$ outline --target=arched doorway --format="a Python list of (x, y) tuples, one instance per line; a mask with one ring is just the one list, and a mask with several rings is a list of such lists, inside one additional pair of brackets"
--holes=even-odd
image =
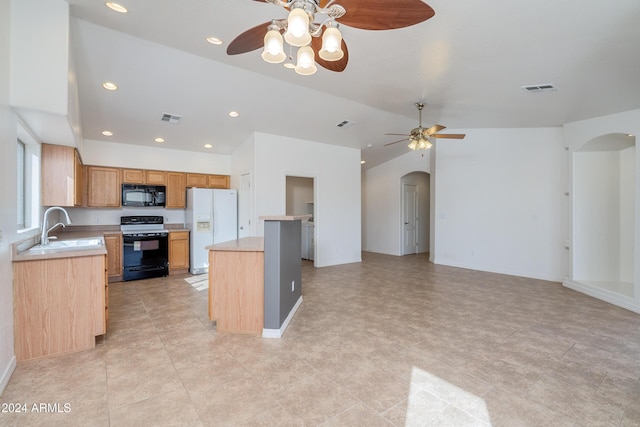
[(429, 252), (430, 242), (430, 177), (428, 173), (418, 171), (404, 175), (401, 179), (401, 218), (402, 222), (401, 227), (402, 232), (401, 241), (401, 253), (404, 255)]

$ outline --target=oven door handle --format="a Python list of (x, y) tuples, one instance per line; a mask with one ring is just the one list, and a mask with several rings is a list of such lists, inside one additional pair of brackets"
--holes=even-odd
[(148, 266), (130, 267), (126, 267), (128, 271), (133, 271), (140, 272), (151, 271), (164, 270), (166, 266), (167, 265), (156, 265), (154, 266)]

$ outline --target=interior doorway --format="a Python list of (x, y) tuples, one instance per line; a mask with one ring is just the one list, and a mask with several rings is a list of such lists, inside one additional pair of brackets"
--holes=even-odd
[(310, 219), (302, 221), (301, 259), (315, 262), (316, 246), (315, 244), (316, 240), (316, 212), (315, 193), (314, 189), (315, 183), (315, 179), (310, 177), (290, 176), (286, 176), (286, 215), (311, 215)]
[(423, 172), (412, 172), (402, 177), (401, 182), (402, 187), (401, 194), (401, 215), (402, 255), (421, 253), (429, 252), (430, 242), (430, 174)]

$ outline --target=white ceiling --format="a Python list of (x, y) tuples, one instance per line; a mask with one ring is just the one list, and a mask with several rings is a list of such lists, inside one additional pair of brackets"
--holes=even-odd
[[(531, 3), (510, 0), (462, 1), (429, 0), (436, 16), (424, 22), (401, 30), (371, 31), (340, 27), (349, 49), (349, 64), (342, 74), (319, 68), (315, 75), (303, 77), (281, 66), (263, 62), (258, 51), (227, 57), (226, 46), (240, 33), (263, 22), (287, 16), (283, 8), (254, 0), (119, 0), (130, 10), (126, 15), (115, 13), (96, 0), (69, 0), (72, 17), (71, 35), (78, 77), (83, 138), (94, 140), (155, 146), (154, 137), (165, 137), (163, 147), (229, 155), (255, 131), (362, 149), (367, 168), (407, 152), (406, 144), (384, 145), (397, 139), (384, 133), (407, 133), (417, 125), (418, 115), (413, 103), (424, 100), (423, 125), (439, 123), (448, 127), (443, 133), (467, 131), (466, 143), (473, 143), (473, 128), (543, 127), (640, 108), (640, 1), (540, 0)], [(521, 86), (551, 82), (559, 91), (539, 94), (527, 93)], [(161, 122), (163, 112), (184, 116), (178, 125)], [(116, 81), (120, 90), (110, 93), (101, 88), (102, 81)], [(210, 35), (224, 40), (222, 47), (204, 41)], [(344, 130), (335, 126), (345, 119), (356, 124)], [(111, 138), (100, 135), (105, 128), (115, 132)], [(240, 112), (238, 119), (227, 116), (232, 109)], [(211, 150), (203, 148), (204, 143), (214, 144)]]

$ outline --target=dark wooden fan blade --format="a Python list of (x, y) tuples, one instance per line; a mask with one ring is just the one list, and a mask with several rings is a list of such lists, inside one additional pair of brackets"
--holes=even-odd
[(356, 28), (368, 30), (384, 30), (402, 28), (417, 24), (427, 20), (435, 15), (434, 10), (428, 5), (420, 0), (340, 0), (338, 3), (346, 9), (346, 14), (337, 21), (344, 25)]
[(462, 139), (467, 135), (463, 134), (432, 134), (434, 135), (430, 135), (435, 138), (454, 139)]
[(407, 138), (405, 138), (397, 141), (396, 141), (385, 144), (384, 146), (387, 146), (395, 144), (401, 142), (410, 140)]
[(440, 125), (438, 125), (436, 124), (426, 130), (426, 134), (430, 136), (441, 130), (445, 129), (447, 127)]
[(328, 70), (336, 72), (342, 72), (346, 68), (348, 61), (348, 55), (349, 57), (347, 46), (343, 38), (341, 45), (341, 48), (344, 54), (343, 58), (337, 61), (328, 61), (324, 60), (320, 57), (318, 53), (322, 46), (322, 36), (317, 37), (312, 37), (311, 45), (315, 55), (315, 60), (317, 64)]
[(264, 37), (268, 30), (268, 26), (272, 23), (269, 20), (268, 22), (260, 24), (244, 32), (238, 36), (227, 46), (227, 55), (235, 55), (249, 52), (264, 47)]

